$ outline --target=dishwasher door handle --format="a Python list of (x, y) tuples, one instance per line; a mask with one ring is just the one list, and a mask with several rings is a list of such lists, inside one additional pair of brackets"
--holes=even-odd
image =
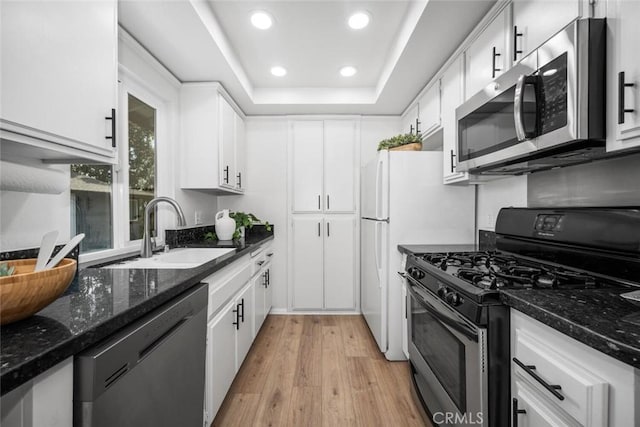
[(191, 315), (184, 317), (176, 323), (169, 329), (161, 335), (151, 343), (140, 351), (138, 355), (138, 361), (142, 360), (146, 356), (159, 346), (182, 327), (187, 321), (191, 319)]

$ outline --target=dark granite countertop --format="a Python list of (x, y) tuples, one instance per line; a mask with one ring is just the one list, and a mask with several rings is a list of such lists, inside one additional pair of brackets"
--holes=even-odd
[[(620, 361), (640, 369), (640, 302), (633, 302), (620, 297), (620, 293), (629, 292), (635, 288), (611, 289), (558, 290), (541, 289), (501, 290), (501, 299), (504, 303), (557, 330), (589, 346)], [(463, 252), (479, 250), (475, 245), (399, 245), (398, 250), (403, 253)]]
[(628, 292), (635, 289), (597, 289), (575, 290), (505, 290), (501, 291), (501, 298), (504, 303), (525, 314), (591, 347), (633, 367), (640, 368), (640, 303), (630, 301), (620, 297), (621, 293)]
[[(65, 294), (32, 317), (0, 327), (0, 388), (3, 395), (67, 358), (106, 338), (123, 327), (192, 287), (206, 277), (252, 251), (261, 244), (273, 239), (273, 234), (259, 234), (234, 244), (236, 251), (193, 269), (170, 270), (134, 269), (111, 269), (89, 268), (81, 269)], [(229, 247), (229, 244), (210, 243), (187, 244), (187, 246)]]

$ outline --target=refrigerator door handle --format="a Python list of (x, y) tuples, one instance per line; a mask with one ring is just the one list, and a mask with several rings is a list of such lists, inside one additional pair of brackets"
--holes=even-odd
[(382, 222), (376, 222), (374, 227), (375, 265), (378, 278), (378, 282), (379, 288), (382, 288), (382, 272), (381, 263), (382, 263), (381, 259), (382, 257), (381, 232), (383, 224)]
[(375, 214), (378, 219), (382, 218), (383, 212), (382, 213), (383, 195), (383, 172), (384, 162), (382, 157), (378, 157), (376, 171), (376, 181), (375, 192), (376, 190), (375, 199)]

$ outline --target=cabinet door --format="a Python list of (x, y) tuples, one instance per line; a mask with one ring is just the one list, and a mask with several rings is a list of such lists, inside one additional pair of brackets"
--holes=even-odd
[[(640, 42), (640, 1), (615, 0), (607, 3), (608, 17), (607, 22), (613, 33), (613, 37), (608, 37), (608, 58), (614, 57), (607, 62), (615, 64), (612, 71), (608, 76), (608, 99), (610, 107), (607, 122), (609, 126), (616, 130), (607, 137), (607, 152), (640, 146), (640, 60), (637, 55), (637, 47)], [(623, 90), (619, 92), (619, 84), (630, 84), (634, 86), (623, 86)], [(624, 72), (624, 82), (620, 76), (619, 72)], [(621, 110), (632, 110), (625, 113)]]
[[(512, 393), (514, 397), (512, 400), (512, 415), (518, 419), (512, 421), (512, 426), (525, 427), (579, 427), (580, 424), (565, 414), (562, 410), (540, 396), (532, 389), (528, 387), (524, 381), (517, 379), (514, 381), (515, 389)], [(524, 411), (519, 413), (515, 411)]]
[(355, 121), (337, 120), (324, 122), (324, 208), (325, 212), (338, 213), (355, 212), (355, 174), (357, 169), (355, 164), (356, 142), (356, 125)]
[(440, 127), (441, 121), (440, 79), (438, 80), (425, 92), (419, 103), (419, 130), (422, 135), (428, 135)]
[(254, 335), (257, 335), (263, 323), (266, 316), (265, 308), (266, 290), (266, 270), (262, 269), (252, 280), (254, 289), (254, 313), (255, 317), (254, 324)]
[(292, 203), (292, 209), (293, 213), (310, 212), (320, 212), (322, 208), (323, 182), (323, 121), (296, 121), (291, 123), (291, 141), (292, 163), (291, 168), (292, 172), (291, 181), (293, 198)]
[(355, 309), (355, 280), (356, 264), (355, 250), (356, 246), (355, 219), (351, 216), (333, 216), (325, 218), (325, 227), (324, 288), (325, 292), (324, 299), (326, 309)]
[(246, 151), (245, 128), (244, 120), (236, 112), (235, 117), (235, 167), (236, 171), (235, 176), (235, 188), (240, 191), (244, 191), (246, 187), (245, 180), (247, 176), (246, 171)]
[(236, 305), (239, 311), (238, 316), (240, 323), (237, 331), (236, 348), (236, 370), (239, 370), (241, 365), (251, 346), (255, 333), (254, 318), (255, 320), (254, 299), (254, 289), (253, 282), (250, 282), (239, 295), (236, 300)]
[(418, 118), (418, 105), (416, 104), (410, 108), (402, 118), (402, 128), (401, 133), (406, 134), (410, 134), (408, 133), (415, 134), (416, 132), (416, 121)]
[(266, 285), (264, 297), (264, 318), (270, 313), (272, 306), (272, 286), (273, 282), (272, 277), (272, 269), (269, 264), (266, 273)]
[(508, 25), (509, 9), (507, 6), (487, 27), (471, 45), (466, 52), (465, 95), (465, 99), (468, 99), (481, 90), (496, 77), (500, 75), (507, 68), (510, 63), (506, 50), (506, 29)]
[(513, 1), (513, 27), (510, 33), (514, 43), (512, 55), (512, 59), (515, 63), (533, 51), (575, 19), (580, 16), (581, 0), (568, 0), (556, 1), (550, 4), (548, 0)]
[(11, 123), (31, 136), (34, 132), (45, 140), (54, 140), (101, 155), (114, 156), (111, 140), (105, 137), (111, 135), (111, 122), (105, 119), (116, 106), (117, 80), (117, 5), (115, 0), (96, 1), (3, 1), (0, 25), (1, 60), (2, 128)]
[(301, 217), (293, 217), (292, 224), (292, 290), (292, 308), (297, 309), (323, 309), (323, 218), (318, 216), (309, 216)]
[(442, 124), (443, 136), (443, 162), (444, 183), (451, 183), (469, 181), (468, 173), (464, 172), (457, 172), (456, 168), (457, 158), (457, 126), (455, 112), (456, 108), (463, 102), (462, 91), (463, 60), (462, 55), (456, 59), (444, 73), (441, 79)]
[(220, 95), (218, 95), (219, 99), (220, 124), (219, 133), (219, 154), (220, 162), (219, 164), (220, 172), (219, 182), (221, 187), (235, 188), (236, 184), (235, 155), (235, 121), (236, 113), (228, 102)]
[(207, 325), (207, 348), (205, 384), (205, 409), (207, 416), (207, 426), (212, 422), (234, 378), (236, 371), (236, 323), (237, 317), (235, 299), (229, 304)]

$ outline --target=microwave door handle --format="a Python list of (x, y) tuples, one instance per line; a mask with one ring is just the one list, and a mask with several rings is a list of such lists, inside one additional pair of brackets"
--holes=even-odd
[(514, 117), (516, 134), (518, 141), (524, 141), (536, 137), (536, 130), (530, 131), (526, 130), (524, 122), (524, 93), (526, 85), (531, 85), (535, 86), (537, 82), (537, 77), (535, 76), (521, 75), (518, 79), (515, 90), (514, 103)]

